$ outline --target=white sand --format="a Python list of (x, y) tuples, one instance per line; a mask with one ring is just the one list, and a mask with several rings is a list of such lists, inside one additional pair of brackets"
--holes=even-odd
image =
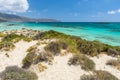
[(70, 57), (71, 59), (72, 55), (70, 54), (66, 55), (68, 56), (56, 56), (54, 59), (53, 65), (48, 65), (44, 63), (42, 63), (48, 67), (49, 68), (42, 72), (37, 72), (38, 76), (39, 76), (39, 80), (80, 80), (80, 76), (84, 74), (88, 74), (88, 72), (86, 72), (79, 67), (81, 66), (70, 66), (67, 64)]
[(115, 68), (108, 65), (106, 65), (106, 62), (111, 59), (116, 59), (114, 60), (118, 59), (104, 54), (100, 55), (99, 54), (99, 58), (96, 57), (90, 58), (95, 62), (96, 66), (96, 70), (104, 70), (109, 72), (113, 75), (117, 77), (119, 80), (120, 78), (120, 71), (116, 69)]
[[(89, 74), (89, 72), (87, 72), (81, 69), (80, 66), (70, 66), (67, 64), (70, 57), (71, 59), (72, 55), (73, 54), (68, 54), (65, 56), (55, 56), (54, 58), (53, 65), (49, 65), (45, 63), (42, 63), (42, 64), (47, 66), (48, 67), (45, 71), (41, 72), (35, 70), (36, 68), (36, 66), (32, 66), (35, 67), (31, 70), (35, 72), (36, 72), (39, 78), (39, 80), (80, 80), (80, 76), (84, 74)], [(0, 72), (2, 72), (6, 67), (10, 66), (14, 66), (16, 65), (20, 67), (22, 66), (22, 61), (23, 59), (26, 55), (27, 54), (26, 51), (29, 47), (34, 45), (38, 42), (37, 41), (27, 42), (21, 41), (15, 44), (16, 48), (12, 51), (11, 52), (7, 52), (9, 54), (9, 58), (5, 56), (6, 52), (1, 52), (0, 53)], [(114, 75), (118, 78), (120, 79), (120, 71), (116, 69), (113, 67), (105, 65), (106, 61), (110, 59), (117, 59), (110, 56), (104, 55), (99, 55), (99, 58), (95, 57), (90, 58), (95, 62), (96, 66), (96, 69), (99, 70), (104, 70), (109, 72)], [(43, 45), (39, 46), (40, 51), (42, 51), (45, 45), (44, 43)]]
[[(16, 65), (20, 67), (22, 66), (22, 61), (23, 59), (26, 55), (27, 54), (26, 51), (29, 47), (36, 44), (37, 42), (36, 41), (28, 42), (21, 41), (15, 44), (16, 48), (12, 51), (10, 52), (1, 52), (0, 55), (0, 72), (4, 70), (5, 70), (6, 67), (11, 66), (15, 66)], [(7, 58), (5, 54), (7, 53), (9, 55), (9, 59), (8, 56)]]

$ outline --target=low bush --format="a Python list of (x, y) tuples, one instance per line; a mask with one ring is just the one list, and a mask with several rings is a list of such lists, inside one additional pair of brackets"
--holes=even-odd
[(97, 76), (91, 75), (82, 75), (80, 78), (80, 80), (101, 80), (96, 77)]
[(23, 64), (22, 68), (29, 68), (33, 62), (37, 55), (36, 56), (35, 52), (37, 48), (37, 46), (31, 46), (31, 47), (27, 49), (27, 53), (28, 52), (25, 58), (23, 59), (22, 64)]
[(59, 55), (61, 47), (59, 43), (56, 42), (52, 42), (48, 44), (45, 48), (45, 50), (54, 54), (55, 55)]
[(34, 40), (38, 40), (42, 38), (44, 36), (45, 32), (40, 32), (34, 36), (33, 39)]
[(84, 54), (90, 55), (91, 56), (95, 56), (101, 53), (102, 52), (107, 52), (109, 48), (111, 48), (117, 50), (119, 53), (120, 56), (120, 48), (118, 47), (111, 46), (106, 44), (101, 43), (97, 41), (89, 41), (82, 39), (79, 37), (67, 35), (62, 33), (51, 30), (49, 31), (45, 31), (47, 32), (39, 33), (40, 34), (36, 35), (36, 39), (54, 39), (52, 38), (56, 39), (60, 39), (58, 40), (63, 41), (68, 45), (68, 50), (73, 53), (77, 53), (80, 52)]
[(40, 62), (44, 62), (42, 61), (48, 62), (52, 62), (52, 61), (54, 58), (52, 54), (48, 52), (44, 52), (40, 53), (34, 61), (34, 64), (38, 64)]
[(108, 54), (109, 55), (114, 56), (119, 55), (119, 52), (115, 49), (109, 48), (107, 52)]
[(28, 41), (28, 42), (32, 40), (31, 39), (27, 37), (22, 35), (19, 35), (12, 33), (7, 35), (2, 39), (2, 41), (13, 42), (17, 42), (21, 40)]
[(117, 66), (119, 63), (120, 65), (120, 62), (117, 60), (108, 60), (106, 64), (106, 65)]
[(13, 67), (7, 67), (5, 71), (3, 71), (0, 75), (1, 80), (38, 80), (38, 76), (33, 72), (24, 70), (24, 69), (19, 68), (15, 66), (11, 66)]
[(97, 41), (91, 41), (81, 40), (77, 42), (77, 48), (79, 51), (80, 52), (84, 54), (90, 55), (91, 56), (95, 56), (99, 54), (101, 53), (99, 52), (103, 52), (107, 50), (107, 47), (103, 44), (102, 44)]
[(1, 31), (0, 33), (0, 37), (4, 37), (5, 35), (5, 33), (4, 35)]
[(96, 77), (100, 80), (119, 80), (119, 79), (115, 77), (115, 76), (110, 73), (106, 71), (104, 71), (98, 70), (100, 71), (95, 71), (95, 73), (94, 73)]
[(102, 71), (100, 70), (98, 71), (93, 72), (93, 75), (82, 75), (80, 78), (80, 80), (120, 80), (113, 75), (106, 71)]
[(113, 66), (114, 67), (118, 69), (119, 71), (120, 69), (120, 59), (119, 58), (116, 60), (108, 60), (106, 64), (107, 65)]
[(24, 58), (22, 62), (23, 64), (22, 68), (29, 68), (34, 61), (37, 55), (37, 54), (34, 53), (36, 52), (31, 52), (27, 54), (25, 58)]
[(44, 62), (42, 61), (47, 62), (52, 62), (53, 58), (54, 60), (53, 54), (52, 54), (49, 52), (41, 52), (38, 48), (37, 50), (37, 46), (31, 46), (27, 51), (28, 53), (25, 58), (24, 58), (22, 62), (23, 64), (23, 68), (28, 68), (33, 64), (38, 64), (40, 62)]
[(67, 49), (68, 48), (68, 44), (64, 41), (58, 41), (58, 42), (62, 49)]
[(75, 55), (71, 58), (70, 59), (68, 63), (70, 65), (80, 65), (82, 69), (86, 70), (87, 71), (91, 71), (95, 69), (95, 63), (90, 59), (86, 56), (82, 54), (79, 54)]
[(0, 42), (0, 50), (3, 50), (7, 51), (11, 50), (15, 48), (15, 46), (12, 42), (2, 41), (4, 42)]

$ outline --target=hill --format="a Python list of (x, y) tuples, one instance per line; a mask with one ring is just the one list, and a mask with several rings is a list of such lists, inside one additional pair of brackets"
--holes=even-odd
[(40, 18), (38, 19), (25, 17), (11, 14), (1, 13), (0, 14), (0, 22), (59, 22), (59, 20), (51, 19), (44, 18)]

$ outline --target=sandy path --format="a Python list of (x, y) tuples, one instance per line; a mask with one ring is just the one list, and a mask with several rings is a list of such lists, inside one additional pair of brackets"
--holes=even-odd
[(4, 55), (7, 53), (5, 52), (0, 53), (0, 72), (4, 70), (5, 68), (5, 67), (9, 66), (13, 66), (16, 65), (20, 67), (22, 66), (22, 61), (23, 59), (26, 55), (26, 50), (31, 46), (37, 43), (36, 41), (28, 42), (21, 41), (15, 44), (16, 48), (12, 51), (10, 52), (6, 52), (9, 54), (9, 58), (5, 56), (7, 55)]
[(46, 64), (48, 68), (49, 69), (47, 69), (44, 71), (40, 73), (36, 73), (39, 75), (39, 80), (80, 80), (80, 76), (84, 74), (87, 74), (87, 72), (86, 72), (79, 67), (81, 66), (70, 66), (67, 64), (69, 59), (72, 55), (70, 54), (66, 55), (68, 56), (64, 56), (60, 57), (62, 56), (57, 56), (54, 58), (54, 62), (53, 65), (48, 65)]

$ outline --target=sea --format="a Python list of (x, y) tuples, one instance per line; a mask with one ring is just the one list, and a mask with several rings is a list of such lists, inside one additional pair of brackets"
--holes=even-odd
[(45, 30), (43, 31), (53, 30), (63, 33), (75, 36), (82, 37), (80, 38), (85, 39), (91, 41), (96, 40), (101, 42), (107, 44), (114, 46), (120, 46), (120, 23), (118, 22), (39, 22), (41, 23), (37, 22), (2, 22), (4, 23), (0, 23), (0, 31), (9, 30), (17, 30), (15, 29), (19, 30), (23, 28), (37, 30)]

